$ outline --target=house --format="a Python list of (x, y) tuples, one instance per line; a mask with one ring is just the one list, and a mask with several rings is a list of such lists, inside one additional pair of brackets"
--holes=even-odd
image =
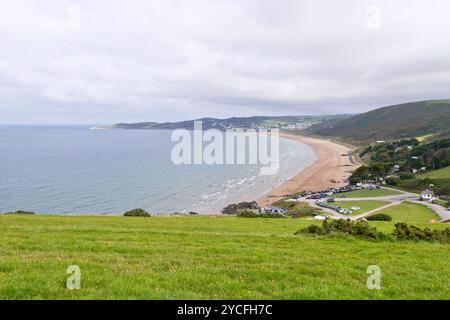
[(288, 211), (284, 209), (279, 207), (270, 205), (271, 206), (269, 206), (262, 208), (262, 212), (265, 213), (279, 213), (283, 214), (287, 212)]
[(420, 196), (420, 200), (423, 201), (430, 201), (434, 199), (434, 192), (430, 190), (425, 190), (427, 191), (422, 191)]

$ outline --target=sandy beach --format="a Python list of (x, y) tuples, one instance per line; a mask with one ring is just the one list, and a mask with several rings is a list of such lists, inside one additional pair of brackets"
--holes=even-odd
[(279, 133), (281, 137), (287, 138), (299, 141), (312, 147), (318, 158), (313, 164), (303, 170), (290, 180), (286, 181), (263, 196), (256, 200), (260, 206), (265, 206), (278, 200), (287, 194), (291, 194), (302, 191), (318, 191), (332, 187), (343, 186), (347, 184), (346, 181), (353, 171), (357, 169), (358, 165), (353, 163), (347, 155), (352, 150), (348, 147), (330, 141), (283, 133)]

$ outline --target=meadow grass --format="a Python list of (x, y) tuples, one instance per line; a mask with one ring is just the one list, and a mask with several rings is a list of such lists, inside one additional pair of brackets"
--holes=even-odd
[(381, 189), (372, 190), (366, 189), (358, 190), (345, 193), (343, 193), (331, 196), (333, 199), (333, 197), (338, 198), (362, 198), (379, 197), (388, 196), (399, 195), (402, 193), (391, 189), (387, 189), (383, 188)]
[(355, 206), (359, 207), (362, 209), (353, 211), (354, 212), (348, 216), (351, 216), (363, 214), (382, 207), (390, 204), (391, 203), (387, 201), (363, 200), (357, 200), (355, 201), (336, 201), (333, 205), (339, 206), (346, 209), (353, 210), (351, 208)]
[(392, 206), (377, 212), (377, 214), (381, 213), (386, 214), (392, 217), (392, 222), (396, 223), (399, 222), (407, 222), (413, 224), (422, 224), (424, 225), (431, 224), (432, 219), (433, 220), (439, 219), (439, 217), (434, 211), (427, 207), (422, 205), (408, 202), (404, 202), (399, 205)]
[[(87, 216), (32, 216), (0, 215), (0, 299), (383, 299), (449, 299), (449, 246), (436, 243), (414, 242), (370, 241), (349, 237), (328, 237), (294, 236), (295, 231), (317, 222), (300, 219), (243, 219), (231, 217), (164, 217), (138, 218)], [(374, 264), (380, 266), (383, 275), (381, 291), (366, 289), (367, 267)], [(81, 290), (69, 291), (64, 284), (67, 278), (66, 270), (69, 265), (79, 265), (82, 273)], [(393, 224), (384, 223), (384, 228), (393, 228)]]
[(435, 179), (450, 179), (450, 166), (440, 169), (436, 170), (421, 174), (417, 175), (417, 178), (422, 179), (426, 178)]

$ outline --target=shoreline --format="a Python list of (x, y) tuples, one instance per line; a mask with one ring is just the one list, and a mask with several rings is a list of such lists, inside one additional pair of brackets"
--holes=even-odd
[[(282, 183), (257, 199), (256, 200), (259, 206), (266, 206), (281, 199), (286, 195), (304, 191), (318, 191), (333, 187), (339, 187), (347, 185), (346, 181), (353, 171), (357, 169), (360, 165), (352, 163), (348, 155), (353, 150), (346, 146), (330, 141), (286, 133), (280, 133), (280, 137), (286, 138), (304, 143), (312, 148), (317, 157), (316, 161), (296, 174), (294, 177)], [(335, 182), (331, 182), (334, 178)]]

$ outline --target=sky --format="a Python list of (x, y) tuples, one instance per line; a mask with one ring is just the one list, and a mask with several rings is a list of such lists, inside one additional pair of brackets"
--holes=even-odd
[(125, 1), (111, 0), (2, 0), (0, 4), (0, 124), (105, 124), (142, 121), (175, 121), (205, 117), (225, 118), (235, 116), (274, 115), (303, 115), (357, 113), (388, 105), (419, 100), (450, 98), (450, 2), (446, 0), (339, 0), (129, 0)]

